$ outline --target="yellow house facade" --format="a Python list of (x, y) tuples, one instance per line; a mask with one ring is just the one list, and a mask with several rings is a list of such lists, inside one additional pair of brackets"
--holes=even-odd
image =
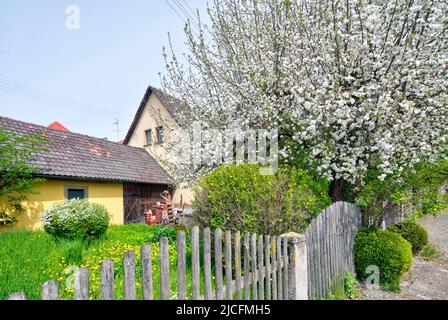
[[(38, 152), (30, 162), (38, 168), (37, 176), (44, 178), (45, 182), (35, 186), (33, 193), (27, 194), (27, 200), (22, 203), (26, 213), (16, 216), (18, 222), (14, 224), (0, 227), (0, 232), (22, 229), (35, 230), (42, 227), (40, 216), (49, 208), (68, 199), (77, 198), (82, 198), (91, 202), (104, 205), (110, 214), (110, 224), (118, 224), (144, 222), (144, 210), (148, 207), (137, 206), (136, 203), (154, 203), (160, 200), (160, 193), (164, 190), (171, 190), (171, 178), (158, 164), (145, 149), (132, 147), (109, 141), (84, 135), (56, 130), (3, 117), (0, 117), (0, 126), (17, 133), (32, 134), (39, 134), (49, 141), (48, 151)], [(0, 198), (0, 211), (9, 211), (7, 198), (4, 196)]]

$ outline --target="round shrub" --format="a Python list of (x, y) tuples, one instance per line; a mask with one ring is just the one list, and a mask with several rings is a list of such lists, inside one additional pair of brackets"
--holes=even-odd
[(357, 275), (360, 280), (364, 280), (372, 274), (366, 272), (369, 266), (378, 266), (380, 274), (380, 284), (384, 287), (394, 291), (399, 290), (399, 282), (404, 273), (412, 267), (412, 251), (411, 244), (398, 234), (385, 230), (361, 229), (357, 235), (355, 245), (355, 262)]
[(44, 229), (47, 233), (53, 236), (70, 239), (79, 239), (91, 237), (97, 237), (103, 235), (107, 230), (109, 223), (110, 216), (106, 208), (102, 205), (88, 202), (88, 201), (80, 199), (71, 199), (73, 200), (68, 200), (61, 204), (56, 205), (46, 211), (42, 218)]
[(265, 234), (279, 234), (293, 230), (302, 229), (308, 220), (317, 215), (331, 203), (328, 194), (328, 182), (311, 176), (303, 170), (291, 168), (281, 168), (273, 175), (260, 175), (260, 166), (253, 164), (241, 164), (239, 165), (222, 165), (200, 179), (194, 188), (195, 196), (193, 203), (193, 213), (197, 221), (204, 227), (220, 228)]
[(428, 233), (425, 228), (415, 223), (411, 222), (404, 222), (391, 226), (387, 229), (390, 231), (398, 234), (411, 243), (412, 247), (413, 254), (420, 252), (424, 246), (428, 244)]

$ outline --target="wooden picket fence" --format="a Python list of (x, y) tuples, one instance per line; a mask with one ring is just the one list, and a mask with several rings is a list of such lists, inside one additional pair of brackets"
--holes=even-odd
[[(212, 244), (212, 231), (208, 228), (202, 229), (202, 253), (200, 243), (200, 229), (194, 226), (191, 231), (191, 292), (187, 292), (186, 238), (183, 231), (177, 233), (177, 270), (170, 270), (168, 243), (168, 238), (161, 238), (159, 244), (160, 274), (160, 298), (164, 300), (170, 299), (170, 272), (177, 272), (177, 299), (182, 300), (189, 298), (196, 300), (227, 300), (238, 299), (253, 300), (326, 299), (338, 287), (343, 286), (345, 272), (354, 272), (353, 248), (357, 230), (361, 227), (361, 213), (359, 207), (345, 202), (338, 202), (325, 209), (306, 229), (303, 236), (296, 233), (282, 236), (258, 235), (254, 234), (246, 235), (242, 238), (240, 232), (214, 230)], [(142, 284), (142, 299), (147, 300), (154, 300), (151, 245), (146, 245), (141, 248)], [(124, 254), (123, 267), (124, 300), (136, 300), (135, 253), (130, 251)], [(112, 260), (104, 260), (101, 265), (101, 299), (110, 300), (115, 299), (114, 284), (114, 265)], [(89, 300), (89, 269), (79, 268), (75, 274), (75, 300)], [(51, 300), (59, 299), (59, 283), (53, 280), (42, 284), (42, 299)], [(16, 300), (26, 299), (25, 293), (15, 293), (9, 297)], [(214, 282), (212, 276), (212, 255), (214, 255)], [(201, 269), (201, 253), (203, 262)]]
[[(202, 245), (204, 290), (201, 294), (200, 274), (201, 270), (200, 260), (200, 231), (198, 227), (193, 227), (191, 231), (191, 298), (195, 300), (243, 300), (276, 300), (289, 299), (288, 290), (288, 238), (279, 236), (247, 235), (242, 239), (239, 231), (232, 234), (229, 230), (223, 233), (220, 229), (214, 231), (214, 248), (212, 252), (212, 235), (210, 228), (205, 228), (202, 232), (203, 238)], [(187, 300), (186, 243), (185, 232), (179, 230), (177, 238), (177, 300)], [(168, 238), (161, 238), (159, 244), (160, 274), (160, 299), (165, 300), (170, 300), (170, 273), (176, 270), (170, 270), (168, 243)], [(123, 294), (125, 300), (136, 300), (136, 273), (135, 252), (130, 251), (124, 254), (123, 265)], [(154, 299), (151, 251), (151, 245), (141, 246), (142, 290), (142, 297), (145, 301)], [(112, 260), (104, 260), (100, 267), (101, 279), (100, 293), (102, 300), (115, 300), (114, 271), (114, 264)], [(74, 289), (75, 293), (74, 300), (89, 300), (90, 294), (89, 270), (85, 268), (78, 268), (75, 273)], [(59, 282), (52, 280), (42, 284), (41, 300), (56, 300), (60, 299), (59, 290)], [(26, 293), (20, 292), (10, 295), (9, 300), (26, 300)], [(214, 254), (214, 289), (212, 285), (212, 253)]]

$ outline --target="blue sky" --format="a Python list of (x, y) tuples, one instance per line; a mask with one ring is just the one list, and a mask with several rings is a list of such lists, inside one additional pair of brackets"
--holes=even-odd
[[(161, 48), (168, 45), (168, 31), (171, 35), (174, 47), (178, 53), (185, 51), (184, 21), (175, 13), (165, 0), (38, 0), (0, 0), (0, 115), (47, 126), (56, 119), (72, 131), (117, 141), (113, 123), (118, 117), (120, 125), (120, 139), (124, 137), (148, 85), (160, 86), (158, 73), (164, 71), (164, 61)], [(67, 30), (65, 23), (68, 16), (65, 11), (68, 5), (77, 5), (80, 11), (80, 30)], [(193, 10), (198, 8), (203, 16), (206, 12), (207, 0), (186, 0)], [(179, 12), (185, 16), (172, 0), (168, 0)]]

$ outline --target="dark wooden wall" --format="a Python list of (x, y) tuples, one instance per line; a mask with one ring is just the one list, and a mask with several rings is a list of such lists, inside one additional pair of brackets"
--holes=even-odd
[(162, 202), (162, 199), (160, 195), (164, 190), (168, 190), (172, 195), (172, 189), (167, 185), (146, 184), (128, 183), (124, 183), (123, 189), (124, 193), (124, 218), (125, 224), (136, 223), (144, 223), (145, 219), (145, 212), (150, 209), (152, 205), (158, 201)]

